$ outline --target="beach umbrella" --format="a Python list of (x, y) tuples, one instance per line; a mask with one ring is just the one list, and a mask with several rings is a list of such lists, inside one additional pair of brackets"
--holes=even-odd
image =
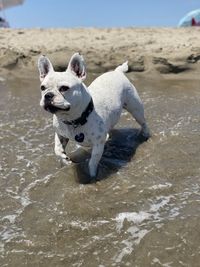
[(18, 5), (23, 4), (24, 0), (0, 0), (0, 10), (2, 10)]
[(0, 28), (7, 28), (9, 27), (9, 23), (7, 21), (5, 17), (5, 12), (4, 10), (11, 7), (18, 5), (23, 4), (24, 0), (0, 0), (0, 11), (2, 12), (3, 16), (0, 16)]
[(200, 26), (200, 9), (196, 9), (198, 10), (194, 10), (185, 15), (180, 21), (178, 25), (180, 27), (185, 27), (196, 26)]

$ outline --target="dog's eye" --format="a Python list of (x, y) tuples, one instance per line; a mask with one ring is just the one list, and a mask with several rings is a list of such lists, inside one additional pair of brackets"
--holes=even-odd
[(43, 91), (47, 89), (46, 88), (43, 84), (41, 87), (42, 92)]
[(64, 92), (70, 89), (69, 88), (68, 86), (61, 86), (59, 89), (60, 92)]

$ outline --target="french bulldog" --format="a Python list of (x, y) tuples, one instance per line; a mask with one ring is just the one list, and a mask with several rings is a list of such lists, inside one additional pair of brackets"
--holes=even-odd
[(55, 154), (62, 159), (65, 164), (70, 160), (65, 151), (67, 145), (69, 140), (76, 141), (80, 146), (92, 147), (91, 157), (88, 164), (90, 178), (95, 178), (97, 174), (98, 165), (103, 153), (106, 140), (110, 130), (115, 126), (119, 119), (123, 109), (127, 110), (135, 119), (141, 127), (140, 133), (146, 140), (151, 136), (144, 116), (144, 110), (142, 102), (138, 94), (136, 89), (128, 79), (124, 73), (128, 71), (128, 61), (119, 66), (113, 71), (107, 72), (98, 77), (87, 87), (83, 82), (86, 77), (86, 66), (82, 55), (75, 53), (71, 58), (66, 71), (62, 72), (56, 72), (53, 67), (49, 59), (45, 56), (40, 56), (38, 63), (41, 85), (41, 98), (40, 105), (47, 111), (53, 114), (53, 126), (55, 130)]

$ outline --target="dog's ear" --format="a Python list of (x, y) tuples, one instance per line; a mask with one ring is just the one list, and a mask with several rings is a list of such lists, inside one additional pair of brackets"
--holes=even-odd
[(39, 57), (38, 62), (38, 66), (40, 77), (40, 81), (42, 82), (46, 76), (50, 71), (53, 71), (53, 67), (50, 61), (47, 57), (42, 55), (42, 56)]
[(83, 81), (86, 77), (86, 68), (85, 63), (83, 57), (83, 56), (78, 53), (75, 53), (71, 58), (69, 63), (68, 66), (67, 71), (69, 71), (73, 73), (74, 75)]

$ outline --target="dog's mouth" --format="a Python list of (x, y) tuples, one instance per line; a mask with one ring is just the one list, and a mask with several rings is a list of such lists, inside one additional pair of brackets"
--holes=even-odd
[(70, 110), (70, 106), (63, 108), (57, 107), (51, 104), (47, 104), (47, 102), (44, 106), (44, 109), (49, 112), (53, 114), (54, 114), (60, 111), (69, 111)]

